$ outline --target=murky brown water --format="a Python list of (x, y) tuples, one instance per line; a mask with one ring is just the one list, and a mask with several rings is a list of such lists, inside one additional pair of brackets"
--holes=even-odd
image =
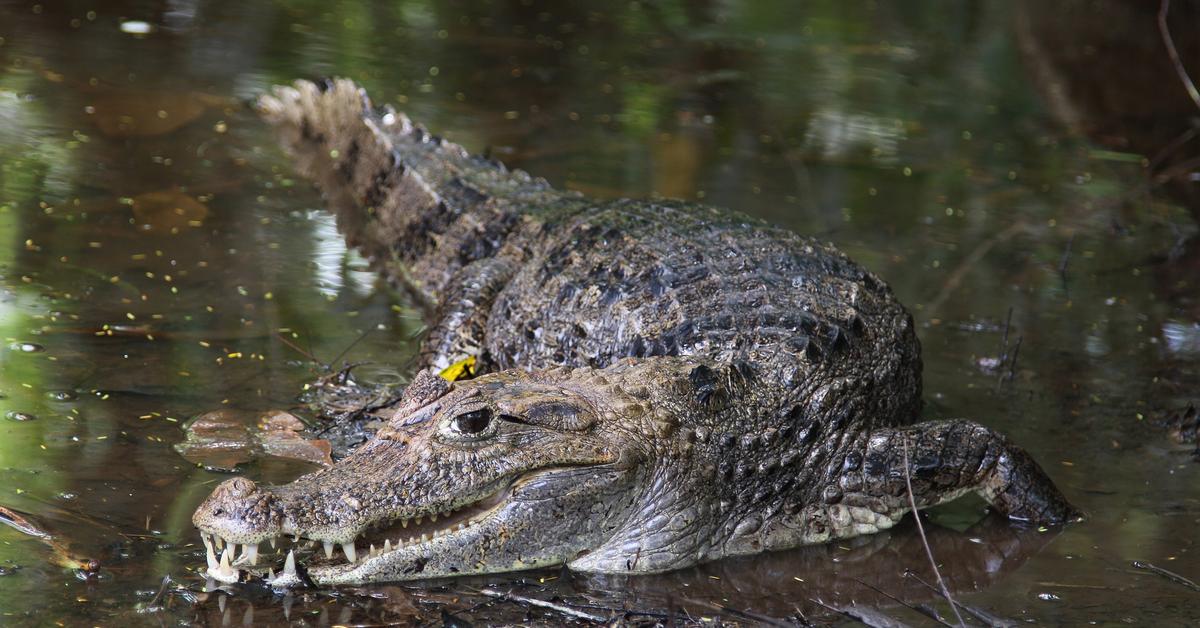
[[(891, 282), (922, 327), (929, 417), (967, 416), (1004, 430), (1032, 451), (1091, 518), (1060, 533), (1018, 529), (984, 516), (978, 501), (950, 505), (929, 521), (931, 546), (959, 600), (1003, 618), (1049, 624), (1187, 625), (1200, 618), (1200, 591), (1132, 564), (1136, 559), (1200, 581), (1200, 463), (1160, 423), (1200, 395), (1200, 256), (1180, 177), (1197, 153), (1194, 144), (1159, 154), (1196, 115), (1165, 59), (1151, 9), (1113, 8), (1123, 3), (847, 2), (544, 3), (531, 1), (345, 3), (282, 0), (271, 3), (171, 1), (162, 2), (0, 2), (0, 502), (54, 533), (58, 546), (0, 526), (0, 625), (263, 624), (289, 619), (312, 625), (564, 620), (562, 614), (480, 594), (488, 586), (520, 596), (568, 602), (597, 617), (763, 619), (840, 621), (818, 603), (863, 605), (912, 623), (931, 621), (901, 604), (934, 604), (936, 597), (904, 571), (931, 576), (913, 525), (853, 543), (726, 561), (660, 577), (592, 578), (559, 571), (278, 597), (251, 587), (206, 594), (190, 511), (224, 475), (197, 467), (175, 452), (185, 419), (222, 407), (245, 413), (290, 408), (315, 369), (294, 346), (329, 362), (365, 333), (344, 359), (403, 362), (422, 323), (401, 297), (382, 289), (342, 243), (316, 192), (295, 177), (268, 130), (239, 104), (274, 83), (329, 74), (348, 75), (449, 138), (570, 187), (600, 196), (662, 194), (734, 207), (831, 240)], [(283, 481), (309, 468), (297, 461), (262, 456), (243, 468), (251, 477)], [(1198, 72), (1194, 5), (1176, 2), (1180, 54)], [(94, 558), (103, 568), (90, 579), (65, 566), (67, 559)]]

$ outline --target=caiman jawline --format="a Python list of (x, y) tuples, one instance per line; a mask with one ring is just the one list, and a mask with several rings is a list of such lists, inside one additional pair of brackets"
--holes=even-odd
[[(314, 551), (303, 560), (310, 570), (325, 570), (366, 562), (402, 548), (410, 549), (438, 538), (461, 532), (488, 519), (506, 502), (514, 486), (531, 476), (546, 470), (497, 483), (499, 487), (487, 493), (486, 497), (458, 507), (449, 507), (442, 511), (391, 520), (381, 525), (373, 525), (357, 535), (354, 542), (341, 544), (344, 560), (338, 558), (334, 542), (310, 538), (302, 532), (291, 532), (269, 540), (272, 549), (277, 548), (279, 539), (290, 540), (294, 547), (288, 551), (280, 575), (295, 576), (296, 550), (314, 550), (319, 541), (324, 547), (324, 560)], [(238, 569), (251, 570), (258, 565), (259, 544), (241, 544), (242, 554), (238, 554), (239, 545), (228, 541), (216, 534), (201, 530), (200, 534), (206, 548), (208, 564), (208, 576), (221, 581), (232, 582), (238, 580)], [(265, 574), (272, 574), (270, 570), (257, 569)]]

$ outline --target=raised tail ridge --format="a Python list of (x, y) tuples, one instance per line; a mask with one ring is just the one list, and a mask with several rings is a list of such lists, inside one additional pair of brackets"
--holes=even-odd
[[(317, 83), (301, 80), (290, 86), (279, 86), (259, 99), (256, 106), (262, 117), (279, 128), (286, 147), (295, 155), (301, 172), (316, 181), (328, 198), (346, 238), (393, 278), (404, 279), (423, 296), (433, 299), (459, 268), (477, 259), (491, 256), (500, 248), (523, 214), (579, 202), (577, 195), (555, 191), (544, 181), (480, 156), (474, 156), (460, 146), (437, 137), (390, 107), (375, 109), (363, 89), (348, 79), (331, 79)], [(387, 268), (390, 261), (400, 261), (400, 268)]]

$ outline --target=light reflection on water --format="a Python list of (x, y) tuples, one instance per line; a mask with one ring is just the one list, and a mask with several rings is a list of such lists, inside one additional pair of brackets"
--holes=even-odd
[[(567, 187), (600, 196), (667, 194), (733, 207), (833, 241), (889, 281), (917, 318), (924, 349), (929, 417), (964, 416), (998, 427), (1031, 450), (1091, 518), (1056, 537), (978, 522), (978, 501), (941, 511), (933, 548), (955, 573), (963, 599), (1007, 616), (1055, 624), (1093, 620), (1180, 621), (1194, 604), (1175, 583), (1128, 569), (1129, 560), (1148, 560), (1196, 580), (1197, 466), (1154, 423), (1194, 397), (1200, 341), (1192, 257), (1151, 265), (1193, 229), (1172, 195), (1128, 194), (1146, 181), (1139, 158), (1068, 135), (1036, 69), (1067, 61), (1029, 57), (1039, 36), (1083, 37), (1068, 1), (1055, 9), (997, 2), (913, 4), (752, 2), (620, 5), (405, 1), (385, 4), (175, 2), (125, 5), (0, 5), (0, 410), (37, 416), (21, 422), (0, 418), (0, 503), (36, 516), (82, 554), (105, 564), (99, 581), (84, 582), (50, 562), (46, 545), (1, 527), (0, 612), (24, 624), (41, 615), (68, 622), (179, 621), (237, 622), (252, 604), (258, 623), (281, 620), (281, 600), (243, 590), (229, 608), (169, 595), (171, 608), (142, 614), (166, 575), (195, 588), (201, 559), (187, 518), (220, 475), (193, 468), (174, 452), (181, 420), (218, 407), (250, 411), (293, 407), (296, 390), (315, 375), (295, 347), (328, 361), (368, 330), (346, 359), (402, 363), (412, 355), (420, 317), (397, 295), (379, 291), (364, 262), (346, 250), (315, 193), (295, 176), (267, 130), (238, 104), (274, 83), (329, 74), (352, 76), (435, 131)], [(928, 601), (897, 573), (922, 566), (923, 552), (909, 527), (860, 543), (724, 562), (668, 576), (612, 581), (540, 572), (546, 583), (499, 580), (536, 597), (585, 595), (612, 606), (667, 608), (689, 595), (785, 617), (799, 599), (867, 596), (855, 579)], [(464, 607), (465, 589), (385, 587), (387, 603), (350, 595), (294, 600), (297, 618), (371, 622)], [(127, 200), (166, 190), (206, 206), (198, 224), (144, 230)], [(254, 478), (280, 482), (302, 470), (292, 463), (261, 461), (245, 470)], [(522, 608), (492, 605), (466, 618), (521, 620)], [(121, 32), (119, 17), (156, 26), (144, 37)], [(46, 346), (42, 354), (13, 350), (22, 341)], [(1081, 101), (1064, 103), (1078, 116), (1096, 109)], [(967, 527), (987, 543), (963, 542)], [(920, 621), (884, 600), (893, 614)]]

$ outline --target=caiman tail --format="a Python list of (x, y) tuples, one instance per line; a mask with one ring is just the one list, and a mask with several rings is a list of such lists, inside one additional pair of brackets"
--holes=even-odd
[(408, 288), (430, 309), (457, 271), (472, 262), (495, 256), (526, 213), (568, 209), (582, 201), (577, 195), (555, 191), (543, 180), (466, 151), (463, 147), (439, 138), (390, 107), (375, 110), (364, 90), (346, 78), (319, 82), (299, 81), (289, 87), (278, 87), (258, 101), (257, 108), (265, 120), (279, 127), (285, 147), (294, 156), (302, 173), (316, 182), (328, 198), (344, 235), (379, 271)]

